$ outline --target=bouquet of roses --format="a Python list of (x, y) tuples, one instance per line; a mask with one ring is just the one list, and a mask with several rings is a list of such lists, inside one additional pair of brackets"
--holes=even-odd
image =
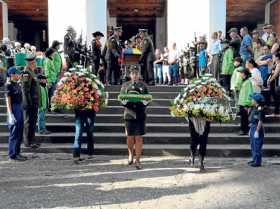
[(97, 112), (103, 107), (107, 106), (108, 95), (103, 84), (98, 80), (96, 76), (87, 69), (79, 67), (69, 69), (69, 72), (64, 73), (64, 76), (60, 80), (57, 85), (56, 90), (51, 102), (52, 110), (93, 110)]
[(214, 120), (222, 122), (223, 121), (228, 121), (233, 118), (233, 114), (232, 109), (230, 103), (231, 100), (226, 93), (226, 92), (211, 74), (206, 74), (199, 79), (195, 79), (191, 81), (190, 85), (183, 89), (183, 90), (174, 100), (170, 109), (173, 116), (178, 117), (199, 117), (208, 120), (212, 121)]

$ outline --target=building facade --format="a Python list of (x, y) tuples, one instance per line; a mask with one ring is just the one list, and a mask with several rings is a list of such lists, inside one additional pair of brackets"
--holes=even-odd
[(72, 25), (76, 29), (78, 34), (82, 34), (85, 40), (90, 42), (92, 32), (99, 30), (106, 34), (108, 26), (122, 25), (124, 30), (123, 39), (127, 39), (136, 33), (138, 28), (148, 28), (157, 47), (162, 47), (176, 41), (179, 45), (184, 45), (194, 39), (194, 36), (205, 35), (209, 36), (213, 31), (221, 30), (224, 32), (230, 27), (234, 26), (239, 27), (245, 25), (252, 29), (260, 27), (265, 23), (271, 23), (275, 26), (274, 30), (280, 34), (280, 25), (279, 16), (280, 0), (197, 0), (193, 1), (171, 0), (58, 0), (33, 0), (27, 1), (9, 0), (7, 5), (6, 1), (0, 1), (1, 5), (0, 30), (0, 38), (4, 37), (8, 35), (12, 40), (20, 40), (26, 42), (34, 43), (40, 48), (45, 48), (53, 39), (62, 40), (67, 26)]

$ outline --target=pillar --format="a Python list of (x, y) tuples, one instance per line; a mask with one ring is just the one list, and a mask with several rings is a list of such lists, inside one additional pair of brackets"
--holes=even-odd
[(107, 22), (107, 0), (100, 0), (96, 1), (90, 0), (48, 0), (49, 34), (49, 44), (51, 44), (53, 40), (58, 40), (63, 42), (64, 36), (67, 28), (70, 24), (76, 31), (78, 36), (83, 35), (83, 40), (90, 44), (92, 37), (92, 33), (98, 30), (102, 32), (106, 38)]
[(168, 38), (168, 45), (173, 44), (171, 43), (176, 42), (179, 48), (184, 48), (187, 44), (193, 42), (195, 36), (206, 35), (209, 41), (209, 37), (212, 32), (220, 30), (225, 32), (226, 26), (226, 0), (197, 0), (193, 1), (171, 0), (167, 0), (167, 16)]
[(8, 7), (6, 2), (2, 0), (0, 0), (0, 5), (1, 5), (0, 9), (1, 9), (0, 15), (1, 21), (0, 19), (1, 26), (0, 37), (1, 41), (3, 37), (8, 37), (8, 29), (9, 31), (8, 26)]

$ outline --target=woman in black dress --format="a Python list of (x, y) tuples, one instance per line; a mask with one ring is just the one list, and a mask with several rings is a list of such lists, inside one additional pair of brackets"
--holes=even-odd
[[(133, 164), (134, 148), (135, 147), (136, 160), (135, 163), (136, 169), (141, 169), (142, 167), (140, 163), (141, 153), (142, 153), (143, 137), (142, 137), (146, 132), (146, 107), (149, 103), (145, 101), (141, 102), (136, 102), (122, 101), (122, 103), (125, 108), (124, 112), (125, 128), (126, 133), (127, 137), (128, 153), (128, 163), (129, 165)], [(144, 82), (140, 81), (140, 73), (139, 68), (134, 66), (131, 70), (130, 75), (130, 81), (122, 85), (121, 94), (148, 94), (148, 90), (147, 86)]]

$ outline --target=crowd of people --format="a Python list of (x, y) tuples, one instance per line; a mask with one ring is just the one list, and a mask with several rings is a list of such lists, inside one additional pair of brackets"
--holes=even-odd
[[(105, 85), (117, 85), (122, 83), (121, 68), (125, 63), (125, 55), (138, 55), (136, 62), (140, 69), (139, 74), (133, 71), (130, 77), (138, 82), (140, 78), (149, 85), (162, 84), (171, 85), (188, 84), (184, 71), (179, 63), (182, 55), (177, 49), (177, 44), (173, 43), (171, 49), (165, 47), (163, 51), (159, 49), (154, 50), (153, 42), (146, 29), (140, 29), (138, 34), (121, 45), (120, 38), (123, 32), (121, 27), (114, 27), (110, 32), (103, 48), (100, 39), (105, 36), (99, 31), (94, 32), (91, 49), (83, 48), (81, 39), (76, 40), (76, 33), (73, 28), (69, 27), (64, 38), (64, 57), (67, 65), (63, 64), (60, 48), (61, 43), (56, 41), (44, 52), (37, 52), (35, 47), (25, 43), (23, 48), (20, 43), (4, 40), (1, 49), (3, 57), (7, 58), (6, 64), (8, 77), (6, 86), (7, 92), (7, 102), (8, 124), (10, 133), (9, 140), (9, 156), (11, 160), (22, 160), (26, 158), (20, 154), (20, 145), (23, 140), (26, 147), (37, 148), (41, 146), (35, 139), (35, 131), (41, 134), (50, 134), (45, 125), (45, 113), (50, 110), (51, 102), (58, 81), (65, 69), (81, 64), (90, 68), (93, 74), (97, 75)], [(204, 36), (194, 43), (197, 54), (194, 77), (210, 73), (215, 77), (234, 99), (236, 104), (239, 108), (240, 120), (240, 134), (245, 135), (249, 134), (251, 138), (251, 145), (254, 153), (252, 166), (261, 166), (261, 148), (264, 135), (263, 127), (265, 102), (274, 102), (274, 114), (279, 114), (279, 98), (280, 50), (277, 36), (273, 31), (271, 25), (264, 25), (262, 34), (255, 29), (251, 35), (246, 27), (241, 28), (239, 37), (237, 28), (232, 28), (228, 31), (230, 39), (226, 39), (220, 31), (213, 34), (209, 45)], [(127, 129), (131, 131), (132, 135), (128, 135), (129, 157), (131, 163), (133, 142), (141, 141), (141, 143), (136, 143), (137, 148), (137, 167), (140, 168), (140, 154), (142, 147), (142, 137), (145, 133), (142, 124), (126, 123)], [(16, 63), (17, 54), (25, 54), (26, 66), (19, 67)], [(93, 148), (89, 148), (92, 154)], [(39, 126), (36, 128), (37, 121)]]

